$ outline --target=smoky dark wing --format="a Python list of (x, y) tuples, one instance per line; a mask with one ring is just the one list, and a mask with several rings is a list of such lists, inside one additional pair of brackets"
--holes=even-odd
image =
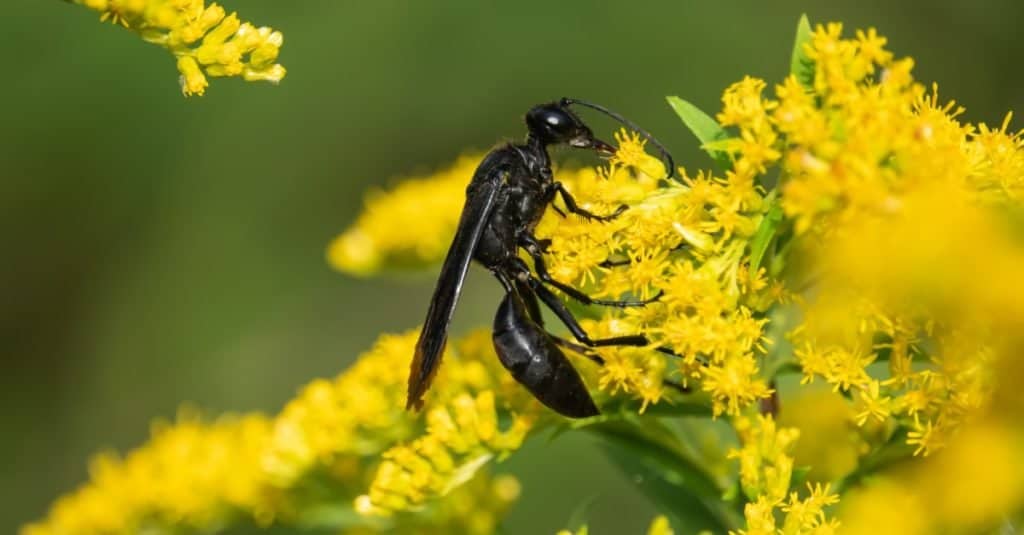
[(443, 264), (415, 351), (410, 373), (408, 387), (407, 408), (419, 408), (422, 404), (422, 397), (428, 388), (437, 370), (447, 340), (447, 330), (464, 283), (465, 277), (475, 249), (486, 226), (507, 171), (482, 164), (467, 191), (467, 199), (452, 243)]

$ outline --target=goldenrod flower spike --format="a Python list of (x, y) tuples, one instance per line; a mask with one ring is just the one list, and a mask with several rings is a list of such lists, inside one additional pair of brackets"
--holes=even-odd
[[(792, 451), (800, 433), (795, 429), (778, 427), (771, 416), (759, 415), (752, 417), (743, 415), (733, 421), (743, 447), (731, 451), (728, 456), (739, 460), (740, 479), (741, 487), (749, 500), (744, 509), (747, 529), (729, 533), (739, 535), (775, 535), (779, 533), (798, 535), (822, 535), (835, 533), (839, 525), (837, 521), (828, 517), (825, 508), (838, 502), (838, 496), (831, 493), (828, 485), (808, 485), (805, 497), (790, 489), (794, 462)], [(783, 518), (783, 525), (777, 525), (777, 518)]]
[(463, 393), (455, 398), (449, 406), (432, 408), (427, 415), (427, 434), (406, 445), (395, 446), (382, 454), (383, 460), (367, 495), (358, 497), (355, 503), (357, 510), (364, 514), (388, 515), (394, 512), (422, 507), (425, 501), (444, 495), (473, 477), (478, 470), (495, 457), (502, 457), (519, 448), (534, 423), (531, 416), (514, 416), (507, 430), (498, 430), (494, 393), (488, 389), (475, 397)]
[(204, 94), (208, 85), (207, 76), (222, 77), (236, 76), (248, 81), (267, 81), (277, 84), (285, 75), (285, 68), (275, 62), (284, 39), (282, 34), (267, 27), (256, 27), (249, 23), (241, 23), (235, 13), (227, 15), (223, 7), (215, 3), (207, 6), (204, 0), (71, 0), (101, 13), (100, 18), (139, 33), (144, 40), (164, 47), (176, 57), (182, 91), (185, 96)]
[[(430, 509), (429, 514), (391, 517), (395, 527), (428, 532), (451, 532), (446, 528), (457, 525), (460, 533), (490, 534), (519, 493), (518, 483), (509, 476), (490, 477), (483, 468), (487, 461), (517, 449), (532, 426), (537, 403), (520, 408), (507, 427), (499, 430), (498, 419), (505, 419), (507, 402), (518, 399), (505, 393), (497, 360), (476, 332), (454, 342), (428, 402), (428, 431), (420, 439), (419, 415), (404, 410), (405, 373), (418, 331), (402, 334), (384, 336), (350, 368), (332, 380), (318, 379), (308, 385), (274, 417), (256, 414), (205, 421), (193, 410), (183, 408), (175, 424), (156, 423), (150, 441), (121, 459), (109, 453), (98, 456), (92, 464), (90, 481), (54, 504), (46, 520), (23, 527), (22, 535), (104, 535), (191, 530), (211, 533), (248, 519), (261, 525), (294, 523), (307, 511), (322, 506), (321, 497), (305, 494), (310, 477), (332, 486), (331, 503), (353, 503), (361, 512), (374, 512), (378, 505), (358, 497), (373, 474), (381, 484), (401, 482), (420, 509)], [(496, 407), (495, 390), (502, 393), (502, 408)], [(397, 509), (395, 502), (377, 498), (382, 505)], [(446, 495), (444, 503), (426, 499)], [(416, 469), (415, 477), (407, 478), (407, 469)], [(378, 458), (386, 459), (377, 470)]]
[(354, 275), (365, 276), (377, 273), (383, 268), (400, 269), (414, 269), (441, 263), (454, 235), (465, 198), (465, 190), (482, 156), (468, 155), (459, 158), (449, 167), (431, 175), (407, 178), (388, 191), (374, 190), (367, 194), (363, 211), (352, 226), (332, 241), (327, 250), (327, 260), (335, 269)]
[(206, 531), (236, 520), (241, 510), (254, 521), (265, 523), (272, 518), (274, 507), (271, 495), (263, 485), (263, 475), (258, 459), (269, 440), (270, 422), (264, 415), (224, 416), (212, 422), (202, 420), (194, 410), (183, 408), (174, 424), (156, 423), (147, 444), (122, 458), (110, 453), (98, 455), (90, 465), (91, 482), (57, 501), (45, 522), (24, 526), (22, 535), (75, 535), (138, 533), (173, 525), (198, 531)]

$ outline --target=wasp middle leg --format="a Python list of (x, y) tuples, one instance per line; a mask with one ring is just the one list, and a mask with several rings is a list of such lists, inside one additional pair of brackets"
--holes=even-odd
[(546, 245), (545, 241), (539, 240), (532, 236), (525, 235), (521, 237), (521, 245), (532, 258), (537, 276), (541, 281), (558, 289), (573, 299), (587, 305), (596, 305), (623, 308), (644, 306), (658, 300), (662, 296), (660, 292), (650, 298), (642, 300), (609, 300), (593, 298), (576, 288), (553, 278), (548, 271), (543, 255)]

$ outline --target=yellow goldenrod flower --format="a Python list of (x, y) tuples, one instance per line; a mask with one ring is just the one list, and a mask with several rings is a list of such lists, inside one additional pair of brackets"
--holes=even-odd
[[(484, 330), (454, 341), (428, 402), (427, 434), (405, 446), (401, 445), (420, 432), (417, 415), (404, 410), (405, 376), (418, 332), (384, 336), (356, 364), (333, 380), (314, 380), (275, 417), (253, 414), (204, 422), (191, 410), (183, 410), (175, 424), (155, 424), (151, 441), (121, 459), (106, 453), (93, 462), (90, 482), (55, 503), (46, 520), (23, 527), (23, 535), (100, 535), (174, 531), (185, 528), (201, 531), (219, 530), (246, 517), (262, 525), (273, 522), (292, 523), (323, 505), (318, 497), (305, 494), (310, 477), (331, 485), (335, 501), (347, 501), (364, 511), (375, 506), (363, 499), (356, 500), (375, 469), (377, 480), (369, 495), (386, 486), (388, 469), (401, 481), (406, 469), (418, 469), (407, 490), (422, 507), (427, 492), (449, 495), (444, 504), (431, 504), (429, 515), (395, 515), (385, 524), (366, 524), (479, 535), (490, 533), (519, 492), (518, 483), (510, 476), (489, 477), (482, 467), (488, 459), (506, 454), (521, 445), (539, 404), (507, 392), (506, 377), (489, 345), (480, 344)], [(504, 420), (509, 402), (524, 403), (507, 429), (498, 429), (498, 419)], [(494, 391), (502, 392), (502, 405), (496, 404)], [(383, 454), (385, 461), (376, 469), (376, 459)]]
[(666, 171), (661, 160), (647, 154), (645, 150), (646, 140), (641, 138), (640, 134), (627, 132), (624, 128), (613, 134), (619, 148), (610, 160), (610, 165), (620, 165), (628, 167), (633, 167), (647, 176), (656, 179), (665, 176)]
[[(742, 416), (735, 419), (734, 424), (743, 447), (730, 451), (729, 457), (739, 459), (739, 467), (741, 488), (749, 500), (744, 509), (746, 529), (733, 532), (739, 535), (769, 535), (784, 534), (803, 535), (834, 533), (838, 528), (838, 521), (828, 518), (825, 508), (838, 502), (838, 496), (831, 493), (828, 485), (808, 485), (807, 495), (801, 498), (799, 493), (790, 490), (793, 467), (791, 453), (800, 434), (795, 428), (779, 428), (771, 416), (759, 415), (755, 417)], [(781, 526), (777, 525), (776, 510), (782, 514), (783, 522)]]
[(54, 503), (47, 520), (23, 527), (22, 535), (38, 535), (139, 533), (175, 524), (199, 531), (212, 529), (234, 520), (240, 512), (260, 523), (265, 523), (273, 517), (273, 495), (264, 485), (258, 459), (269, 441), (270, 421), (262, 415), (226, 416), (212, 422), (204, 422), (194, 410), (183, 409), (174, 424), (154, 423), (150, 442), (122, 458), (110, 453), (97, 456), (90, 465), (90, 482)]
[(184, 95), (203, 94), (208, 85), (207, 76), (237, 76), (249, 81), (266, 81), (277, 83), (285, 76), (285, 68), (275, 62), (283, 40), (282, 34), (267, 27), (256, 27), (249, 23), (242, 23), (234, 13), (226, 14), (224, 8), (215, 3), (206, 6), (205, 0), (71, 0), (99, 12), (100, 18), (134, 31), (147, 41), (168, 49), (177, 59), (181, 89)]
[(368, 494), (357, 498), (356, 503), (359, 512), (366, 514), (389, 514), (393, 511), (420, 507), (426, 500), (444, 495), (468, 481), (478, 470), (492, 459), (501, 457), (519, 448), (532, 425), (532, 417), (515, 415), (509, 428), (503, 431), (498, 429), (498, 415), (493, 392), (485, 391), (474, 398), (466, 393), (456, 397), (448, 407), (434, 407), (427, 415), (427, 433), (408, 444), (394, 447), (382, 453), (383, 461), (378, 469)]

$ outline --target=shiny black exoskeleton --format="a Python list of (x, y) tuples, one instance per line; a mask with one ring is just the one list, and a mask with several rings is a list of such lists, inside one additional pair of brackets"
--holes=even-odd
[[(612, 345), (647, 345), (647, 339), (641, 334), (592, 341), (567, 308), (547, 286), (553, 286), (581, 303), (620, 307), (645, 305), (648, 301), (614, 301), (593, 299), (580, 291), (549, 276), (543, 259), (546, 243), (534, 237), (534, 229), (549, 205), (564, 216), (565, 212), (552, 203), (560, 195), (566, 211), (591, 220), (609, 221), (627, 209), (623, 205), (613, 213), (599, 216), (579, 207), (569, 192), (553, 177), (547, 147), (561, 144), (612, 154), (616, 148), (595, 138), (592, 132), (569, 107), (576, 104), (599, 110), (642, 133), (661, 150), (671, 174), (674, 163), (662, 145), (627, 120), (603, 107), (573, 99), (564, 99), (535, 107), (525, 116), (529, 134), (524, 144), (508, 144), (492, 150), (479, 165), (466, 191), (467, 198), (452, 245), (447, 253), (416, 348), (409, 379), (407, 408), (421, 407), (423, 396), (437, 370), (447, 337), (447, 330), (472, 259), (496, 275), (506, 291), (494, 321), (493, 339), (497, 355), (506, 369), (542, 403), (568, 417), (594, 416), (599, 412), (578, 373), (560, 348), (568, 348), (601, 363), (587, 348)], [(545, 330), (539, 304), (543, 302), (568, 328), (581, 345), (554, 336)], [(525, 250), (534, 262), (535, 276), (519, 256), (520, 249)]]

